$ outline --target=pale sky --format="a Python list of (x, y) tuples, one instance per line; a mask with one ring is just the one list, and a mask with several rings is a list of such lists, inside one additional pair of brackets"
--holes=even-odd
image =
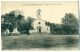
[[(1, 2), (1, 15), (7, 13), (8, 13), (13, 10), (18, 10), (22, 11), (23, 15), (27, 18), (29, 16), (34, 17), (32, 18), (37, 18), (37, 12), (36, 12), (39, 8), (41, 11), (41, 19), (54, 23), (61, 23), (61, 19), (64, 17), (65, 13), (73, 13), (78, 19), (79, 17), (78, 6), (78, 2), (77, 1), (73, 1), (65, 2), (67, 1), (63, 2), (25, 2), (27, 1), (23, 2), (17, 1), (15, 2), (11, 1), (13, 2), (8, 1), (5, 1)], [(33, 4), (33, 5), (32, 6), (32, 4)]]

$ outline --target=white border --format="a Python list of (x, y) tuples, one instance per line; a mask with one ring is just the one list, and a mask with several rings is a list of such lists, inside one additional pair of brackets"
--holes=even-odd
[[(1, 0), (0, 3), (1, 4), (1, 1), (79, 1), (79, 3), (80, 5), (80, 1), (78, 0)], [(80, 52), (78, 51), (29, 51), (32, 52)], [(0, 51), (3, 52), (14, 52), (14, 51), (1, 51), (1, 35), (0, 38)], [(1, 5), (0, 6), (0, 17), (1, 15)], [(29, 52), (27, 51), (18, 51), (20, 52)], [(1, 25), (1, 17), (0, 19), (0, 27)], [(0, 36), (1, 34), (1, 30), (0, 31)], [(18, 52), (16, 50), (15, 52)], [(1, 26), (0, 28), (1, 29)]]
[(78, 0), (0, 0), (3, 1), (80, 1)]
[[(1, 5), (0, 6), (0, 52), (1, 50)], [(1, 1), (0, 3), (1, 4)]]

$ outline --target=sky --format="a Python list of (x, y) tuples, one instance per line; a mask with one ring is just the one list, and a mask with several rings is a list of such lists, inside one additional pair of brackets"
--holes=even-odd
[(1, 15), (8, 13), (13, 10), (18, 10), (22, 11), (22, 13), (25, 17), (26, 18), (29, 16), (35, 18), (37, 18), (37, 10), (40, 9), (41, 11), (41, 19), (45, 20), (46, 21), (50, 21), (48, 22), (60, 24), (61, 23), (61, 19), (65, 16), (65, 13), (72, 13), (79, 19), (78, 5), (78, 2), (76, 1), (63, 1), (65, 2), (62, 1), (58, 2), (60, 1), (56, 2), (57, 1), (49, 2), (51, 1), (45, 2), (34, 2), (36, 1), (32, 2), (27, 2), (23, 1), (25, 2), (19, 1), (13, 1), (15, 2), (11, 1), (2, 1), (1, 4)]

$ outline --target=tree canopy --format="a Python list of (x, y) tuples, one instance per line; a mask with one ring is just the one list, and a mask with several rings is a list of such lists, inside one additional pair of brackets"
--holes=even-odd
[(25, 33), (29, 34), (29, 30), (34, 28), (32, 27), (31, 23), (32, 25), (32, 23), (35, 19), (31, 17), (27, 17), (27, 19), (26, 20), (22, 20), (22, 21), (18, 23), (18, 29), (21, 33)]
[[(20, 20), (24, 19), (24, 16), (20, 14), (20, 11), (19, 10), (18, 11), (17, 10), (14, 10), (10, 12), (1, 16), (1, 18), (3, 18), (5, 20), (3, 21), (4, 23), (2, 23), (2, 28), (4, 30), (5, 29), (6, 30), (6, 29), (9, 29), (10, 32), (13, 32), (14, 28), (19, 25), (17, 25), (19, 21), (20, 22)], [(6, 27), (6, 25), (9, 27)], [(16, 13), (16, 11), (18, 12)], [(4, 28), (5, 26), (6, 28)], [(17, 15), (16, 15), (17, 14)]]
[(79, 25), (78, 27), (78, 20), (74, 14), (70, 13), (68, 14), (67, 12), (64, 17), (63, 19), (62, 17), (62, 22), (64, 31), (66, 31), (66, 33), (75, 33), (78, 29)]

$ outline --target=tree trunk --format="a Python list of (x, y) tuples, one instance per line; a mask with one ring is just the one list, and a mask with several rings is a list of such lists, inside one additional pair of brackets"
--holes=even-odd
[(12, 34), (12, 32), (9, 32), (9, 36), (13, 35)]

